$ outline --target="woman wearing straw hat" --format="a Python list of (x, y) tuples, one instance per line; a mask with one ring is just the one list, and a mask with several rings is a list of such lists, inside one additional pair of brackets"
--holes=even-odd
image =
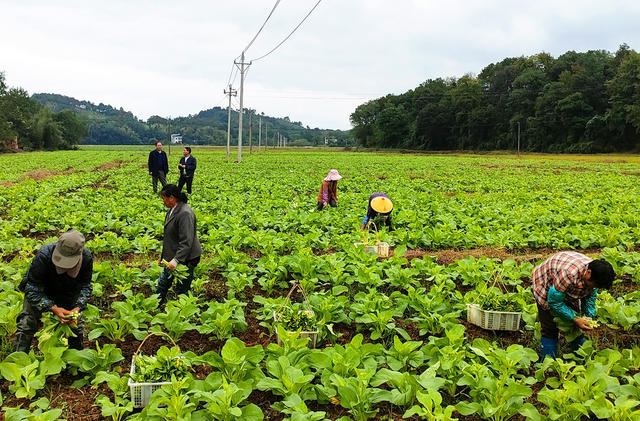
[(332, 207), (337, 207), (337, 181), (343, 178), (336, 169), (331, 169), (328, 174), (323, 180), (321, 187), (318, 193), (317, 200), (317, 209), (321, 210), (329, 204)]
[(362, 222), (361, 229), (363, 231), (370, 221), (378, 218), (378, 223), (384, 223), (391, 232), (393, 230), (391, 222), (391, 213), (393, 209), (393, 203), (385, 193), (375, 193), (370, 196), (368, 203), (368, 208), (367, 213)]

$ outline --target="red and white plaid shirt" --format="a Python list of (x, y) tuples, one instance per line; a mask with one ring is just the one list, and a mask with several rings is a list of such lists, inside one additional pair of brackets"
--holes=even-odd
[(548, 310), (549, 306), (547, 300), (548, 291), (552, 286), (558, 291), (566, 294), (566, 300), (568, 304), (576, 310), (580, 310), (580, 299), (586, 297), (595, 289), (587, 286), (583, 280), (585, 274), (592, 259), (580, 253), (567, 251), (556, 253), (541, 264), (535, 267), (532, 273), (532, 287), (534, 296), (538, 304), (543, 308)]

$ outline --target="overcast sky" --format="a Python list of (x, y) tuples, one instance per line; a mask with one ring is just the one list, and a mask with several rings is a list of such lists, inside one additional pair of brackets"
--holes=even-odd
[[(531, 1), (323, 0), (305, 22), (278, 50), (250, 65), (245, 84), (244, 105), (274, 117), (286, 117), (312, 127), (350, 129), (349, 116), (357, 105), (390, 93), (397, 94), (413, 88), (430, 78), (477, 74), (487, 65), (509, 57), (548, 52), (555, 57), (569, 50), (582, 51), (600, 48), (614, 53), (623, 42), (638, 52), (640, 45), (640, 1)], [(0, 39), (0, 71), (4, 71), (8, 86), (24, 88), (30, 93), (55, 93), (123, 108), (146, 120), (150, 115), (183, 116), (216, 106), (226, 107), (227, 99), (223, 93), (233, 69), (233, 61), (247, 46), (265, 20), (277, 0), (187, 0), (179, 1), (145, 0), (76, 0), (60, 1), (0, 0), (0, 14), (3, 18)], [(316, 4), (318, 0), (281, 0), (270, 20), (246, 54), (247, 61), (258, 58), (278, 44)], [(236, 76), (233, 87), (239, 88), (240, 78)]]

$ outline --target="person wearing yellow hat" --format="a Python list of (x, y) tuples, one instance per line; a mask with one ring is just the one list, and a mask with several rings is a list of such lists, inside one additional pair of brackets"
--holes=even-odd
[(379, 223), (384, 223), (392, 232), (393, 228), (391, 222), (391, 213), (393, 209), (393, 203), (385, 193), (374, 193), (369, 197), (367, 214), (364, 218), (360, 229), (364, 230), (368, 223), (376, 218)]
[(343, 178), (336, 169), (331, 169), (326, 177), (324, 178), (317, 196), (317, 209), (321, 210), (328, 205), (332, 207), (337, 207), (337, 181)]
[(23, 307), (17, 318), (16, 351), (29, 352), (32, 340), (39, 327), (41, 317), (44, 312), (50, 311), (59, 318), (62, 323), (69, 324), (76, 336), (68, 338), (69, 348), (82, 349), (83, 337), (83, 325), (81, 315), (81, 311), (85, 309), (92, 292), (92, 279), (93, 261), (91, 253), (84, 247), (85, 237), (79, 232), (73, 229), (60, 235), (57, 241), (42, 246), (35, 256), (18, 288), (24, 295)]

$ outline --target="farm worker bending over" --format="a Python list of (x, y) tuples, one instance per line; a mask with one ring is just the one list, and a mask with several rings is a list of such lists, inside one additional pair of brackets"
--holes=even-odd
[[(589, 320), (595, 316), (596, 306), (596, 299), (598, 288), (609, 289), (616, 277), (612, 266), (604, 259), (594, 260), (580, 253), (574, 252), (558, 252), (533, 269), (532, 275), (534, 296), (537, 302), (538, 318), (541, 324), (541, 358), (543, 359), (548, 355), (555, 358), (557, 351), (559, 330), (553, 319), (559, 317), (566, 321), (571, 321), (582, 330), (592, 330)], [(581, 336), (570, 343), (571, 350), (575, 351), (581, 346), (585, 338)]]
[(317, 209), (321, 210), (328, 205), (332, 207), (336, 207), (338, 198), (337, 195), (337, 181), (343, 178), (336, 169), (331, 169), (327, 176), (323, 179), (320, 190), (319, 189), (317, 200)]
[(376, 224), (384, 223), (388, 227), (390, 231), (393, 230), (391, 222), (391, 213), (393, 209), (393, 203), (386, 194), (380, 193), (375, 193), (370, 196), (368, 203), (368, 208), (367, 213), (362, 222), (360, 230), (364, 230), (367, 225), (370, 221), (375, 220)]
[(56, 315), (62, 323), (69, 324), (76, 337), (68, 337), (69, 348), (82, 349), (83, 339), (83, 324), (80, 311), (84, 310), (92, 292), (92, 279), (93, 261), (91, 253), (84, 247), (85, 239), (81, 233), (73, 229), (59, 236), (58, 241), (44, 245), (37, 253), (18, 288), (24, 293), (24, 302), (23, 307), (17, 318), (17, 332), (16, 351), (29, 352), (32, 340), (39, 327), (41, 317), (43, 312), (50, 311)]
[(158, 180), (160, 181), (163, 188), (166, 184), (166, 176), (168, 172), (168, 159), (166, 153), (162, 149), (162, 144), (159, 140), (156, 144), (156, 149), (149, 153), (148, 164), (149, 174), (152, 178), (153, 191), (157, 194), (157, 188)]
[(200, 261), (202, 250), (196, 231), (196, 217), (193, 211), (187, 204), (187, 197), (175, 184), (168, 184), (162, 188), (160, 195), (165, 205), (168, 209), (165, 218), (163, 243), (161, 259), (168, 262), (158, 280), (156, 292), (160, 299), (159, 308), (163, 308), (166, 301), (166, 296), (175, 276), (174, 272), (178, 265), (186, 265), (186, 276), (178, 281), (176, 293), (185, 294), (189, 291), (193, 277), (194, 269)]
[(196, 158), (191, 155), (191, 147), (188, 146), (183, 148), (183, 156), (180, 160), (178, 167), (180, 174), (178, 188), (180, 192), (181, 191), (186, 182), (187, 194), (191, 194), (191, 190), (193, 179), (197, 164), (196, 162)]

